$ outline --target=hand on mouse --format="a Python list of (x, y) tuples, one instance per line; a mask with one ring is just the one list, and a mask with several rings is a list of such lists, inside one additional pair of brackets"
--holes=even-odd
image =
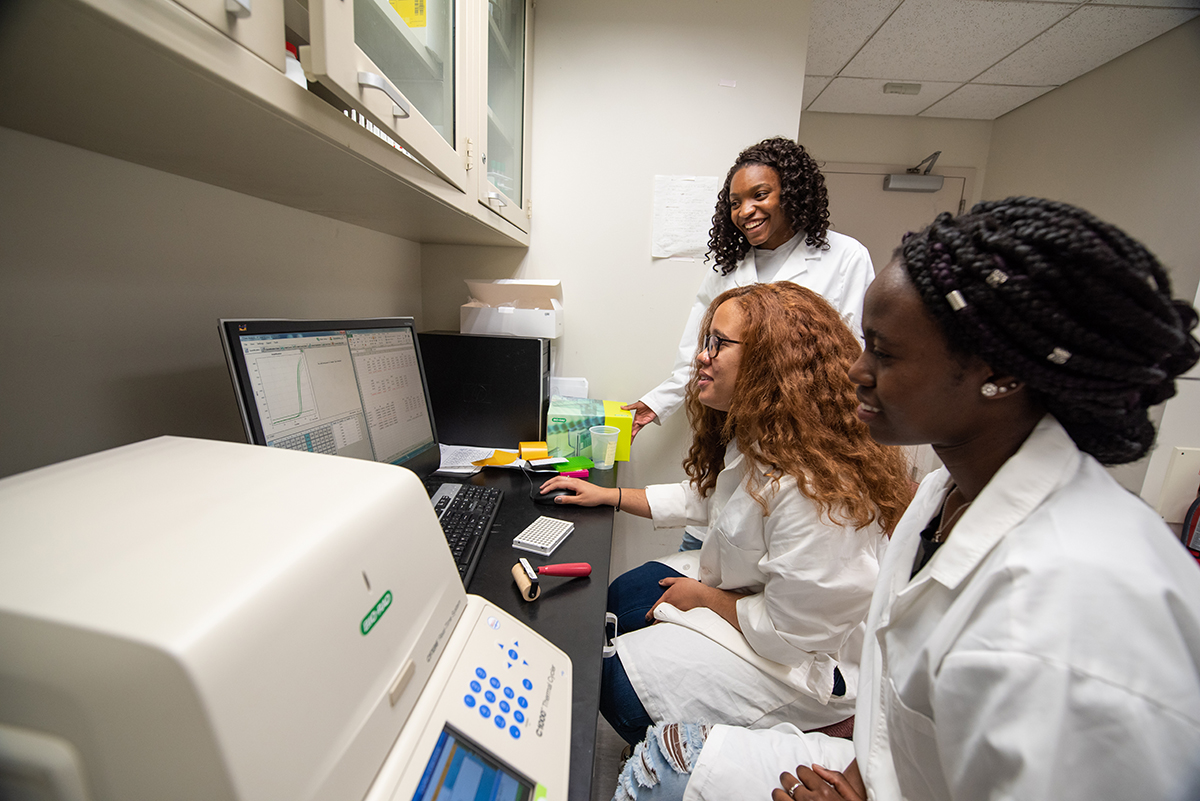
[(573, 491), (575, 495), (564, 495), (556, 498), (554, 503), (588, 506), (596, 506), (604, 504), (615, 505), (618, 498), (618, 493), (616, 489), (598, 487), (584, 480), (562, 476), (557, 476), (546, 481), (540, 489), (539, 494), (543, 494), (554, 489), (565, 489)]

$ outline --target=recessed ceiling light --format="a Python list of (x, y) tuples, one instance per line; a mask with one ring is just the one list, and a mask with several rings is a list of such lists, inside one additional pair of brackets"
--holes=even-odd
[(890, 82), (883, 85), (883, 93), (888, 94), (918, 95), (922, 85), (918, 83), (906, 83)]

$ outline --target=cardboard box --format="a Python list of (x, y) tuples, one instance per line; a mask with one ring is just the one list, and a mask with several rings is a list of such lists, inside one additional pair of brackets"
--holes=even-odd
[(616, 456), (616, 461), (628, 461), (630, 452), (633, 412), (621, 409), (621, 402), (594, 399), (553, 396), (550, 402), (546, 426), (549, 455), (566, 457), (577, 456), (591, 458), (591, 444), (590, 427), (600, 425), (616, 426), (620, 430)]
[(460, 332), (475, 334), (503, 334), (554, 339), (563, 333), (563, 315), (561, 281), (557, 280), (527, 280), (501, 279), (496, 281), (466, 280), (471, 300), (460, 307)]

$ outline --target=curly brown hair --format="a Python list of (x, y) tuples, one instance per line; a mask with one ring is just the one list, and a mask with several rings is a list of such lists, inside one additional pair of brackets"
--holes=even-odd
[(827, 232), (829, 227), (828, 196), (823, 176), (817, 164), (802, 145), (782, 136), (764, 140), (742, 151), (731, 168), (719, 193), (710, 231), (708, 257), (715, 260), (714, 270), (719, 270), (723, 276), (734, 270), (750, 248), (750, 243), (732, 221), (729, 195), (731, 182), (736, 173), (748, 164), (758, 164), (773, 168), (779, 177), (781, 186), (781, 204), (787, 215), (794, 231), (805, 231), (807, 246), (828, 249)]
[[(729, 300), (738, 304), (746, 322), (739, 341), (742, 351), (729, 412), (706, 407), (699, 401), (696, 371), (686, 391), (686, 407), (694, 437), (683, 466), (692, 483), (705, 498), (712, 493), (723, 465), (726, 448), (736, 435), (741, 452), (762, 466), (777, 490), (781, 476), (793, 475), (802, 494), (816, 502), (830, 521), (862, 528), (878, 520), (886, 531), (894, 528), (912, 496), (907, 460), (900, 448), (878, 445), (856, 415), (857, 399), (847, 372), (862, 350), (836, 310), (818, 294), (788, 281), (731, 288), (712, 301), (701, 326), (700, 343), (709, 331), (716, 309)], [(765, 482), (747, 487), (766, 513)]]

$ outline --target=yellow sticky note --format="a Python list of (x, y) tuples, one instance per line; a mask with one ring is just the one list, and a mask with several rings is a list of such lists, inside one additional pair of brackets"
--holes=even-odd
[(410, 28), (426, 28), (426, 0), (389, 0), (393, 8)]
[(519, 454), (508, 451), (496, 450), (492, 456), (485, 459), (472, 462), (474, 466), (501, 466), (511, 464), (517, 460)]

